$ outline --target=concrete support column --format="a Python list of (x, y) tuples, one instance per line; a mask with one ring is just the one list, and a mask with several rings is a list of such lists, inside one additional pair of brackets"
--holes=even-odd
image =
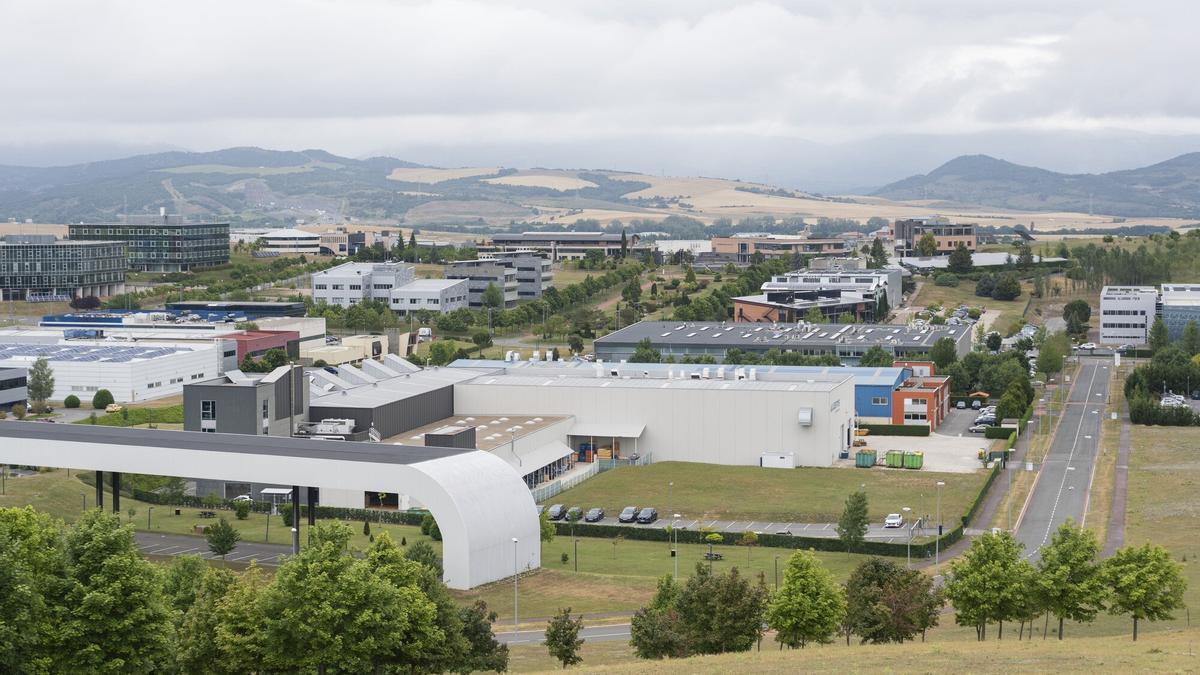
[(291, 502), (293, 507), (292, 512), (292, 551), (293, 555), (298, 555), (300, 551), (300, 486), (292, 486)]
[(104, 472), (97, 470), (95, 474), (96, 504), (96, 508), (101, 509), (103, 508), (103, 498), (104, 500), (103, 488)]
[(121, 512), (120, 509), (120, 486), (121, 472), (111, 472), (112, 503), (113, 513), (119, 516)]
[(308, 524), (310, 528), (315, 526), (315, 518), (317, 502), (316, 501), (316, 490), (312, 487), (307, 487), (306, 491), (308, 514)]

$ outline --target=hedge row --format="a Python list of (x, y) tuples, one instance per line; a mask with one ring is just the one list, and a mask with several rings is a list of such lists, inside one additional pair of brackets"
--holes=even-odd
[(989, 426), (985, 431), (984, 436), (985, 438), (994, 440), (1001, 439), (1007, 439), (1013, 432), (1012, 427)]
[[(665, 527), (630, 527), (575, 523), (574, 536), (615, 539), (619, 537), (632, 540), (670, 542), (674, 537)], [(838, 538), (823, 538), (761, 533), (756, 545), (777, 548), (810, 549), (819, 551), (844, 552), (846, 548)], [(867, 540), (854, 549), (854, 553), (898, 557), (905, 557), (909, 552), (908, 543), (891, 543)], [(704, 540), (709, 531), (678, 529), (678, 539), (679, 543), (706, 544)], [(935, 550), (935, 542), (913, 543), (910, 551), (914, 557), (933, 557)], [(940, 545), (943, 550), (961, 538), (964, 532), (961, 525), (942, 535)], [(561, 536), (571, 536), (572, 528), (570, 523), (555, 522), (556, 533)], [(741, 536), (735, 533), (720, 533), (725, 539), (720, 545), (736, 545)]]
[(884, 436), (917, 436), (924, 437), (930, 435), (930, 429), (928, 425), (902, 425), (890, 424), (860, 423), (858, 428), (869, 430), (871, 435)]
[(1000, 464), (995, 464), (990, 470), (987, 479), (979, 491), (967, 512), (962, 518), (962, 527), (967, 527), (974, 518), (978, 510), (982, 505), (991, 487), (1000, 471)]

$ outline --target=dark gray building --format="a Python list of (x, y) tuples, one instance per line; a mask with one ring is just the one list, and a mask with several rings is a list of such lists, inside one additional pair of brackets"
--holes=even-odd
[(117, 241), (80, 241), (58, 240), (55, 236), (46, 234), (20, 234), (5, 236), (0, 247), (0, 291), (4, 300), (63, 300), (85, 296), (106, 297), (124, 292), (125, 272), (128, 267), (125, 244)]
[(644, 339), (665, 358), (680, 362), (687, 357), (711, 356), (716, 362), (723, 362), (728, 351), (734, 349), (762, 354), (772, 349), (812, 356), (835, 355), (848, 365), (854, 365), (867, 349), (876, 345), (900, 359), (924, 357), (938, 340), (949, 337), (954, 343), (959, 357), (964, 356), (971, 350), (973, 325), (917, 327), (884, 324), (834, 324), (723, 322), (642, 321), (596, 339), (594, 345), (596, 359), (618, 361), (630, 359), (639, 344)]
[(2, 368), (0, 372), (0, 408), (8, 409), (17, 403), (26, 404), (28, 399), (27, 388), (27, 371), (23, 368)]
[(237, 370), (229, 371), (222, 377), (184, 386), (184, 430), (189, 431), (258, 435), (291, 436), (295, 425), (306, 420), (309, 387), (302, 366), (294, 366), (291, 375), (287, 366), (282, 366), (269, 373), (243, 373)]
[(464, 279), (468, 281), (468, 301), (469, 307), (478, 309), (484, 307), (483, 296), (489, 286), (494, 285), (501, 293), (503, 299), (502, 308), (514, 308), (517, 303), (519, 286), (516, 267), (507, 261), (480, 259), (474, 260), (455, 261), (444, 266), (444, 278), (449, 279)]
[(68, 226), (70, 240), (100, 240), (125, 242), (127, 246), (129, 265), (134, 270), (158, 272), (184, 272), (193, 269), (228, 264), (230, 253), (229, 222), (186, 222), (181, 216), (161, 214), (157, 216), (127, 216), (124, 222), (72, 224)]
[(551, 261), (541, 254), (535, 251), (510, 251), (485, 254), (480, 258), (485, 261), (492, 260), (516, 270), (517, 294), (519, 300), (527, 300), (540, 298), (547, 287), (551, 284), (553, 276)]
[(477, 377), (484, 371), (443, 368), (432, 368), (338, 390), (312, 398), (309, 408), (310, 420), (335, 419), (354, 419), (356, 433), (374, 428), (382, 439), (386, 439), (454, 415), (454, 384)]

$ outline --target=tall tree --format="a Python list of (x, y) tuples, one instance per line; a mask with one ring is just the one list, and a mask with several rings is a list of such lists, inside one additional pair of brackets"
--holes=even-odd
[(750, 650), (761, 636), (763, 615), (766, 607), (768, 594), (762, 576), (754, 585), (740, 574), (737, 568), (721, 574), (713, 574), (705, 565), (697, 564), (696, 568), (675, 601), (675, 608), (678, 613), (681, 632), (693, 653), (712, 654)]
[(1067, 618), (1079, 622), (1090, 622), (1103, 607), (1105, 596), (1105, 589), (1098, 562), (1099, 544), (1093, 531), (1076, 527), (1069, 518), (1055, 533), (1050, 543), (1042, 547), (1037, 567), (1038, 573), (1035, 578), (1036, 592), (1043, 606), (1058, 619), (1058, 638), (1063, 639), (1064, 622)]
[(635, 654), (640, 658), (648, 659), (679, 658), (686, 657), (690, 650), (682, 631), (679, 615), (675, 608), (680, 591), (672, 576), (668, 575), (659, 579), (656, 592), (649, 605), (638, 610), (631, 619), (630, 634), (630, 642)]
[(847, 641), (851, 632), (860, 637), (861, 641), (874, 643), (901, 642), (914, 639), (916, 635), (937, 624), (938, 614), (944, 603), (940, 589), (934, 588), (932, 577), (915, 570), (908, 570), (892, 561), (874, 557), (856, 566), (846, 584), (847, 604)]
[(889, 352), (878, 346), (872, 346), (859, 358), (859, 365), (865, 367), (892, 367), (894, 360), (893, 355)]
[(1183, 331), (1180, 346), (1189, 356), (1194, 356), (1200, 353), (1200, 325), (1194, 320), (1187, 322)]
[(931, 232), (925, 232), (918, 240), (915, 249), (918, 256), (923, 257), (929, 257), (936, 256), (938, 252), (937, 240)]
[(1139, 620), (1159, 621), (1173, 618), (1172, 611), (1183, 607), (1183, 597), (1187, 584), (1180, 564), (1171, 559), (1169, 552), (1161, 547), (1147, 543), (1139, 547), (1123, 547), (1102, 564), (1102, 576), (1110, 592), (1109, 609), (1110, 614), (1127, 614), (1133, 619), (1133, 640), (1137, 641)]
[(818, 307), (811, 307), (804, 315), (804, 321), (811, 324), (817, 324), (824, 323), (825, 319), (824, 315)]
[(494, 283), (489, 282), (481, 297), (482, 303), (485, 307), (492, 308), (499, 308), (503, 306), (504, 302), (504, 298), (499, 288)]
[(623, 259), (627, 257), (628, 253), (628, 241), (626, 232), (624, 227), (621, 232), (620, 249), (620, 257)]
[(65, 670), (60, 627), (67, 609), (63, 596), (67, 589), (63, 535), (60, 522), (30, 507), (0, 509), (0, 663), (7, 664), (17, 672), (42, 673)]
[(996, 534), (988, 533), (974, 539), (967, 553), (951, 562), (949, 577), (944, 586), (947, 597), (954, 605), (956, 621), (959, 625), (975, 627), (979, 641), (985, 640), (987, 623), (999, 622), (1016, 617), (1024, 603), (1023, 585), (1029, 580), (1030, 565), (1020, 557), (1022, 546), (1007, 531)]
[(888, 255), (881, 239), (877, 236), (872, 242), (870, 250), (869, 266), (874, 269), (882, 269), (886, 267), (888, 263)]
[(205, 538), (210, 551), (215, 555), (220, 555), (224, 561), (226, 555), (234, 550), (241, 539), (241, 533), (229, 523), (225, 518), (221, 517), (218, 522), (205, 528)]
[(862, 491), (855, 491), (848, 496), (837, 526), (837, 533), (848, 554), (855, 548), (862, 545), (865, 539), (869, 526), (868, 501), (866, 493)]
[[(206, 566), (201, 560), (204, 566), (199, 575), (193, 602), (180, 614), (175, 651), (176, 664), (180, 672), (191, 673), (211, 672), (215, 664), (222, 662), (218, 644), (218, 628), (220, 621), (218, 608), (225, 595), (236, 581), (236, 576), (227, 569)], [(188, 556), (194, 560), (200, 561), (198, 557)]]
[(53, 372), (46, 357), (38, 357), (28, 370), (27, 385), (28, 398), (32, 402), (34, 412), (44, 411), (46, 400), (50, 399), (54, 393), (55, 381)]
[(1170, 342), (1168, 330), (1163, 318), (1159, 317), (1154, 320), (1149, 333), (1149, 347), (1152, 352), (1156, 352), (1169, 346)]
[(508, 667), (508, 646), (496, 640), (492, 627), (497, 617), (496, 612), (488, 610), (487, 604), (481, 600), (476, 600), (474, 604), (458, 609), (462, 626), (462, 633), (467, 642), (468, 647), (464, 658), (457, 670), (462, 673), (491, 671), (504, 672)]
[(1018, 249), (1017, 266), (1023, 270), (1027, 270), (1031, 268), (1034, 263), (1031, 247), (1027, 243), (1022, 243)]
[(776, 639), (782, 647), (803, 647), (810, 642), (821, 643), (829, 642), (840, 626), (846, 610), (845, 593), (811, 551), (800, 550), (793, 554), (788, 562), (783, 584), (778, 592), (774, 594), (767, 612), (767, 622), (776, 632)]
[(950, 338), (941, 338), (934, 343), (930, 350), (930, 359), (934, 361), (938, 372), (942, 372), (957, 360), (957, 348), (955, 342)]
[(219, 660), (215, 662), (224, 672), (231, 673), (261, 672), (268, 658), (266, 639), (266, 617), (263, 600), (264, 590), (267, 584), (261, 570), (253, 565), (245, 574), (235, 575), (233, 582), (218, 602), (215, 609), (216, 631), (214, 641)]
[(1021, 295), (1021, 287), (1019, 279), (1014, 272), (1007, 272), (1000, 275), (996, 280), (992, 293), (992, 299), (1007, 301), (1015, 299)]
[(550, 655), (561, 663), (563, 668), (580, 663), (582, 659), (578, 652), (585, 639), (578, 637), (583, 627), (582, 616), (572, 618), (569, 607), (559, 609), (556, 615), (550, 619), (545, 630), (545, 644)]
[(948, 258), (948, 271), (955, 274), (968, 274), (974, 270), (972, 255), (966, 245), (960, 242)]

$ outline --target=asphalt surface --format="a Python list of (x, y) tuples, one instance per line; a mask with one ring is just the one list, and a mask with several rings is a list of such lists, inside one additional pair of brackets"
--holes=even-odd
[(1027, 557), (1036, 558), (1039, 549), (1050, 541), (1055, 530), (1069, 518), (1080, 524), (1086, 510), (1103, 418), (1106, 412), (1111, 366), (1110, 359), (1082, 358), (1080, 367), (1046, 459), (1042, 464), (1035, 485), (1017, 529), (1016, 538), (1024, 545)]
[[(163, 556), (196, 555), (205, 559), (219, 558), (210, 552), (206, 541), (203, 537), (173, 534), (159, 534), (151, 532), (137, 532), (135, 536), (137, 546), (143, 554)], [(249, 563), (253, 561), (260, 565), (277, 565), (282, 563), (284, 558), (292, 553), (290, 546), (241, 541), (224, 559), (229, 562)]]
[[(702, 520), (683, 518), (679, 520), (679, 529), (690, 530), (698, 530), (706, 528), (712, 531), (737, 535), (747, 532), (755, 532), (759, 534), (780, 534), (796, 536), (828, 538), (837, 538), (837, 525), (833, 523), (798, 523), (790, 522)], [(870, 524), (866, 538), (871, 540), (892, 543), (902, 543), (908, 540), (907, 528), (884, 528), (881, 523)], [(661, 529), (668, 527), (672, 522), (670, 518), (662, 518), (650, 524), (620, 523), (616, 517), (606, 516), (603, 520), (593, 523), (579, 522), (583, 524), (644, 529), (648, 528)], [(914, 536), (921, 536), (922, 532), (918, 530)], [(906, 521), (906, 525), (911, 522), (911, 518)], [(561, 520), (555, 522), (566, 523)]]
[[(580, 637), (590, 642), (628, 641), (630, 637), (630, 624), (619, 624), (584, 627), (580, 632)], [(544, 642), (544, 630), (528, 630), (516, 632), (510, 631), (506, 632), (500, 631), (494, 632), (497, 640), (508, 645), (527, 644), (540, 644)], [(498, 623), (493, 629), (502, 628)]]

